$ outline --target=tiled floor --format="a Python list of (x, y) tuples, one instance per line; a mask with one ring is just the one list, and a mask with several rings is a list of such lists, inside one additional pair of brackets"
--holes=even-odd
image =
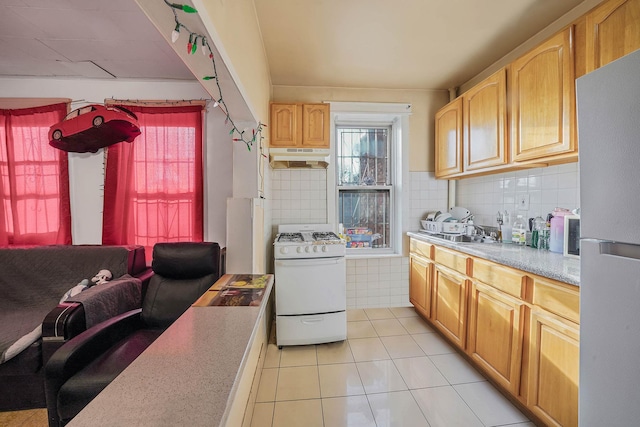
[(274, 343), (269, 343), (258, 389), (252, 427), (339, 427), (444, 426), (448, 427), (503, 426), (534, 427), (532, 423), (461, 357), (410, 308), (396, 308), (356, 309), (348, 311), (348, 338), (345, 342), (307, 346), (285, 347), (280, 351)]

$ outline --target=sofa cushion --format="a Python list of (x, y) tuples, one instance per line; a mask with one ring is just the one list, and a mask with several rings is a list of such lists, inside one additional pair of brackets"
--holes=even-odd
[(61, 420), (69, 420), (75, 416), (146, 349), (163, 331), (146, 329), (136, 331), (119, 342), (65, 382), (58, 394), (58, 414)]

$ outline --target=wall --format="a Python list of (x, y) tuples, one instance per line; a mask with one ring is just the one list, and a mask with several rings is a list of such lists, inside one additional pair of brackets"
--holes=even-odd
[[(403, 232), (419, 229), (419, 221), (428, 210), (446, 210), (447, 181), (436, 181), (433, 172), (434, 135), (433, 120), (435, 112), (448, 101), (448, 91), (420, 91), (396, 90), (292, 87), (288, 86), (275, 86), (273, 90), (273, 100), (279, 102), (320, 102), (327, 101), (408, 103), (412, 105), (412, 114), (409, 118), (409, 184), (405, 187), (410, 195), (403, 209)], [(409, 305), (408, 294), (408, 239), (404, 237), (403, 255), (371, 258), (347, 257), (347, 307), (354, 308), (396, 306)], [(315, 223), (330, 223), (327, 212), (327, 191), (335, 191), (327, 188), (327, 170), (292, 169), (288, 170), (270, 170), (270, 189), (273, 240), (278, 224)]]
[(410, 121), (409, 171), (434, 171), (434, 140), (435, 136), (434, 123), (435, 112), (449, 101), (447, 90), (403, 90), (338, 88), (279, 86), (273, 86), (273, 101), (282, 102), (319, 102), (330, 101), (407, 103), (412, 105), (412, 113)]
[[(209, 97), (197, 81), (135, 81), (87, 79), (21, 78), (0, 78), (0, 92), (3, 97), (24, 98), (61, 97), (73, 99), (72, 109), (82, 105), (79, 101), (101, 103), (107, 98), (161, 100), (205, 99)], [(94, 153), (69, 153), (69, 166), (72, 218), (72, 230), (74, 244), (101, 244), (104, 167), (103, 150)], [(205, 239), (219, 242), (223, 247), (226, 234), (226, 197), (231, 195), (232, 184), (229, 169), (232, 145), (224, 121), (224, 116), (220, 117), (219, 109), (214, 109), (207, 116), (205, 181)]]
[[(580, 203), (579, 194), (579, 163), (573, 163), (480, 177), (463, 179), (458, 182), (456, 204), (468, 208), (475, 216), (474, 223), (482, 225), (497, 225), (496, 219), (497, 211), (508, 210), (512, 215), (512, 222), (517, 214), (522, 214), (525, 219), (539, 215), (544, 218), (557, 207), (572, 209), (579, 207)], [(517, 201), (521, 195), (529, 196), (529, 210), (518, 209)]]
[(271, 96), (271, 84), (267, 57), (264, 47), (254, 4), (252, 0), (224, 0), (210, 1), (196, 0), (192, 2), (199, 11), (201, 17), (235, 83), (258, 122), (268, 123), (269, 117), (269, 103)]

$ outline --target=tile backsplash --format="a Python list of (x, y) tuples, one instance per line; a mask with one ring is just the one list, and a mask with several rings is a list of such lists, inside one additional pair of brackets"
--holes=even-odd
[[(267, 186), (271, 204), (271, 219), (274, 230), (280, 224), (317, 223), (328, 223), (327, 204), (327, 171), (323, 169), (287, 169), (270, 171), (270, 181)], [(373, 258), (347, 257), (347, 308), (355, 308), (402, 306), (409, 305), (408, 266), (409, 256), (390, 256)], [(448, 181), (436, 180), (433, 173), (425, 172), (410, 172), (408, 185), (403, 188), (407, 195), (403, 209), (403, 232), (419, 230), (421, 220), (429, 210), (446, 210)]]
[[(474, 215), (474, 223), (482, 225), (496, 225), (496, 212), (507, 210), (511, 213), (512, 222), (519, 213), (525, 218), (534, 217), (538, 215), (544, 217), (558, 207), (574, 209), (580, 206), (579, 192), (579, 163), (570, 163), (566, 164), (518, 171), (459, 180), (457, 184), (456, 197), (456, 205), (468, 208)], [(522, 209), (517, 205), (522, 195), (528, 200), (529, 205), (528, 209)]]

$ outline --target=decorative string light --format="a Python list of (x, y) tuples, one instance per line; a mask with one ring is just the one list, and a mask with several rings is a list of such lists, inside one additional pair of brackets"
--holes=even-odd
[(172, 9), (176, 26), (172, 33), (171, 39), (174, 44), (178, 39), (180, 34), (180, 30), (183, 29), (189, 33), (189, 37), (187, 47), (187, 54), (193, 54), (196, 52), (199, 38), (201, 41), (201, 48), (204, 55), (208, 55), (213, 67), (213, 74), (202, 77), (202, 80), (207, 81), (211, 80), (215, 81), (218, 91), (219, 97), (213, 104), (213, 108), (219, 108), (226, 115), (225, 124), (231, 124), (232, 128), (229, 134), (235, 142), (244, 142), (250, 152), (252, 146), (259, 138), (260, 144), (264, 138), (261, 133), (263, 128), (268, 126), (259, 122), (256, 128), (252, 130), (250, 137), (247, 127), (241, 130), (237, 127), (230, 116), (229, 111), (223, 98), (212, 48), (209, 44), (207, 38), (203, 35), (192, 31), (186, 26), (179, 21), (177, 10), (180, 10), (187, 13), (197, 13), (196, 9), (188, 5), (174, 3), (164, 0), (165, 4)]

